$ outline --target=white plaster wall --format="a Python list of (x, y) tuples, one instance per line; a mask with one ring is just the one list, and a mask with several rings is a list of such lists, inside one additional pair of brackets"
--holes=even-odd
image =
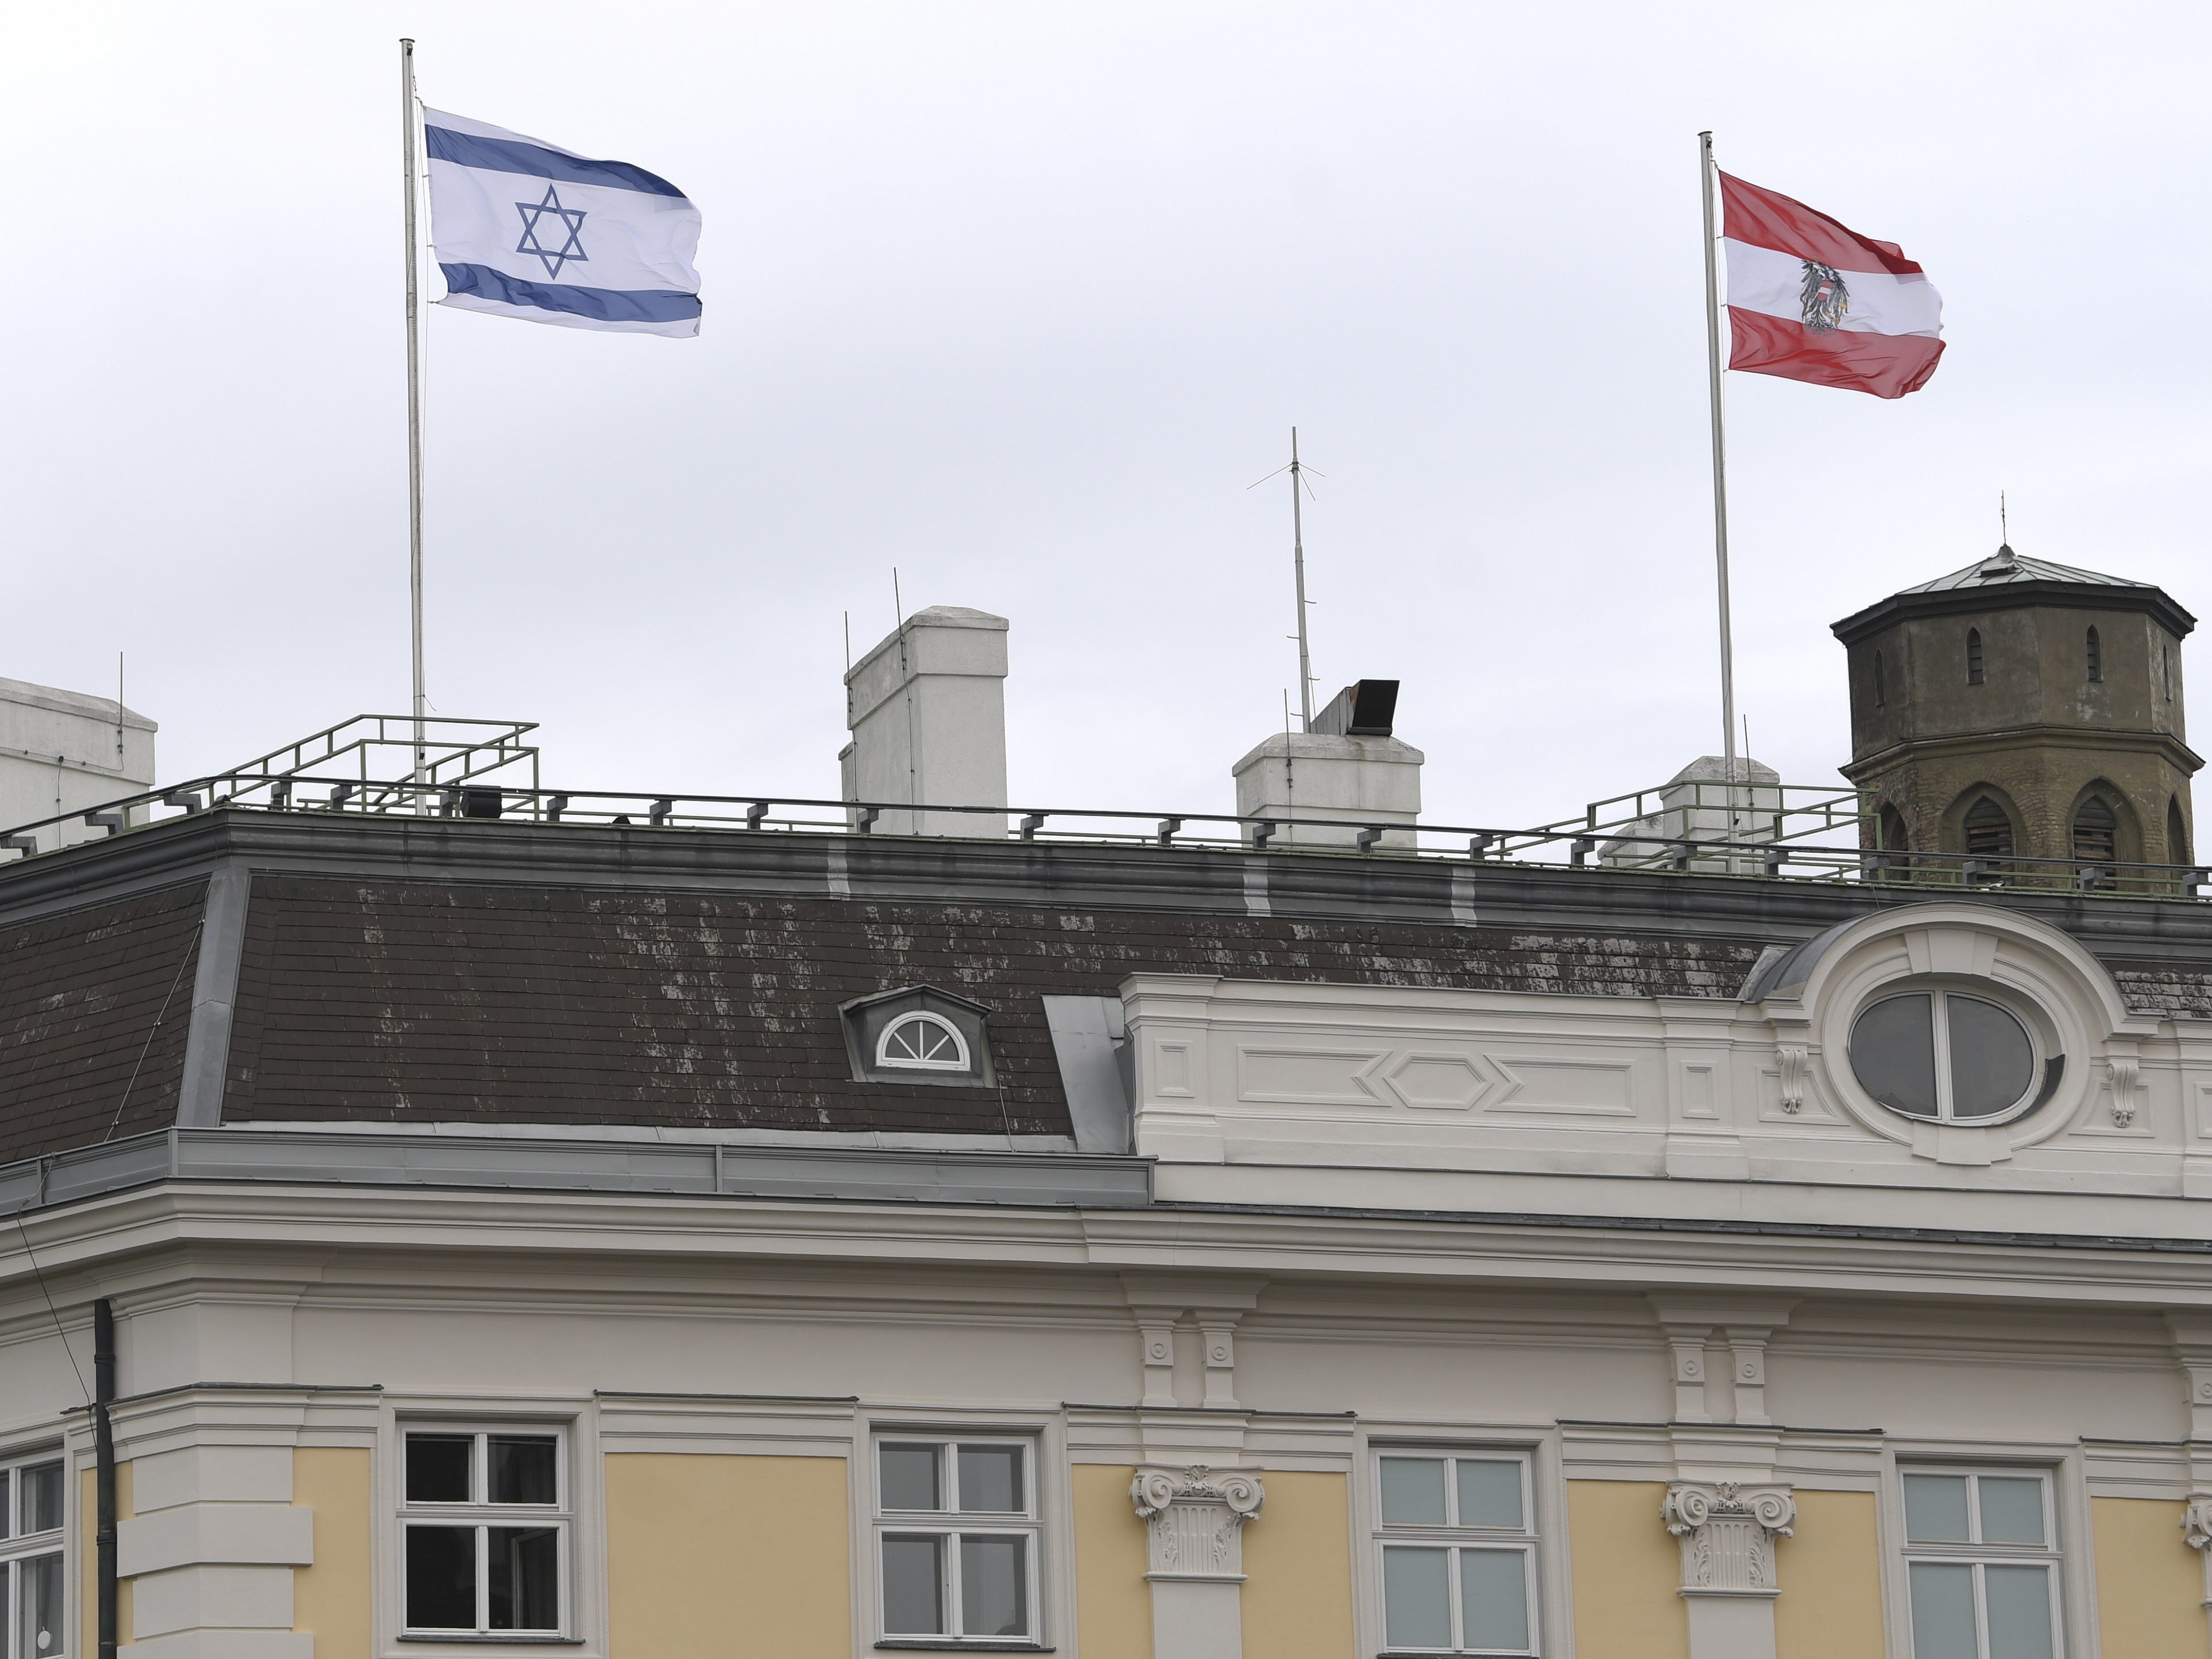
[[(155, 779), (155, 724), (149, 719), (118, 707), (116, 702), (0, 678), (0, 832), (65, 812), (82, 811), (150, 787)], [(37, 832), (43, 849), (74, 843), (106, 833), (77, 823)], [(0, 860), (21, 855), (0, 852)]]
[[(1238, 761), (1232, 769), (1238, 817), (1277, 819), (1286, 826), (1275, 831), (1270, 843), (1352, 846), (1358, 829), (1297, 825), (1299, 818), (1353, 819), (1372, 825), (1411, 824), (1419, 817), (1422, 751), (1395, 738), (1355, 738), (1323, 733), (1287, 732), (1271, 736)], [(1411, 834), (1387, 831), (1377, 845), (1402, 848), (1415, 845)]]
[[(937, 605), (916, 613), (858, 661), (847, 676), (850, 752), (841, 757), (841, 778), (848, 799), (1004, 808), (1007, 801), (1004, 683), (1007, 672), (1007, 621), (981, 611)], [(975, 836), (1005, 835), (1005, 818), (989, 814), (884, 812), (873, 827), (880, 833)]]

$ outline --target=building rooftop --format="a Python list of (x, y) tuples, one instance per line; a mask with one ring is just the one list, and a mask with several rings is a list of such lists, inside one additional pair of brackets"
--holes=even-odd
[(1903, 594), (1929, 593), (1988, 586), (1997, 584), (2041, 581), (2098, 585), (2156, 591), (2154, 585), (2017, 554), (2008, 545), (2002, 545), (1991, 556), (1941, 577), (1900, 590)]
[(1953, 572), (1900, 590), (1835, 623), (1832, 631), (1847, 647), (1905, 615), (1955, 613), (2050, 603), (2080, 609), (2108, 609), (2148, 612), (2178, 639), (2192, 631), (2196, 618), (2156, 585), (2021, 555), (2002, 544), (1993, 554)]

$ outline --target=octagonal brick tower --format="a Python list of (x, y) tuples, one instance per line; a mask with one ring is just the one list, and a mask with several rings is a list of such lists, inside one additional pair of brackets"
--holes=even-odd
[(2203, 763), (2185, 744), (2180, 643), (2196, 620), (2157, 586), (2020, 556), (2005, 545), (1986, 560), (1886, 599), (1832, 625), (1848, 653), (1852, 752), (1844, 775), (1875, 794), (1875, 817), (1884, 848), (2087, 860), (2186, 864), (2194, 859), (2190, 777)]

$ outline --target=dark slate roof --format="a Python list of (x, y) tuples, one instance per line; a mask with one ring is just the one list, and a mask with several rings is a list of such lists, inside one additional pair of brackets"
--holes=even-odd
[(1832, 631), (1847, 647), (1905, 615), (1954, 614), (2036, 605), (2148, 612), (2178, 638), (2192, 631), (2196, 619), (2157, 586), (2018, 554), (2007, 544), (1990, 556), (1930, 580), (1906, 587), (1833, 624)]
[(1909, 595), (2036, 581), (2106, 586), (2156, 591), (2154, 585), (2020, 555), (2006, 545), (1994, 555), (1941, 577), (1899, 591)]
[[(1045, 994), (1111, 995), (1127, 974), (1153, 970), (1266, 980), (1708, 997), (1731, 995), (1759, 952), (1760, 944), (1465, 927), (981, 903), (352, 881), (286, 875), (258, 879), (249, 910), (225, 1121), (497, 1121), (1069, 1135), (1072, 1130), (1040, 1000)], [(916, 982), (942, 987), (986, 1006), (1002, 1091), (853, 1080), (837, 1011), (848, 1000)]]
[[(1628, 996), (1734, 997), (1766, 945), (1796, 944), (1845, 919), (1922, 898), (1912, 889), (1344, 855), (1015, 842), (991, 842), (219, 810), (0, 867), (0, 1164), (179, 1121), (268, 1124), (343, 1121), (1066, 1136), (1072, 1129), (1041, 1002), (1044, 994), (1111, 994), (1129, 973)], [(1984, 896), (2069, 930), (2112, 967), (2136, 1006), (2212, 1017), (2212, 909), (2174, 902), (2049, 895)], [(890, 1085), (852, 1079), (837, 1008), (854, 997), (927, 982), (988, 1007), (1000, 1089)], [(225, 932), (234, 905), (201, 912), (210, 875), (250, 876), (241, 933)], [(204, 1040), (186, 1075), (186, 1026)], [(235, 944), (236, 985), (218, 980)]]
[(193, 881), (0, 929), (0, 1162), (167, 1127), (175, 1121), (205, 883)]

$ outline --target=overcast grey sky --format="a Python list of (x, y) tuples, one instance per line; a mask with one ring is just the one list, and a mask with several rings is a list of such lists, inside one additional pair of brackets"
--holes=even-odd
[(429, 314), (429, 687), (441, 713), (539, 720), (556, 785), (835, 795), (845, 611), (857, 651), (890, 629), (894, 563), (908, 605), (964, 604), (1012, 618), (1011, 787), (1018, 802), (1227, 811), (1231, 762), (1280, 724), (1294, 674), (1286, 494), (1246, 487), (1281, 463), (1292, 422), (1320, 477), (1307, 524), (1316, 676), (1401, 678), (1400, 734), (1425, 750), (1428, 817), (1444, 822), (1530, 822), (1662, 777), (1718, 743), (1694, 133), (1712, 126), (1725, 167), (1905, 247), (1944, 294), (1948, 353), (1929, 389), (1898, 403), (1754, 376), (1729, 377), (1740, 699), (1757, 752), (1794, 781), (1832, 781), (1848, 742), (1836, 617), (1993, 548), (2002, 487), (2020, 550), (2162, 583), (2186, 606), (2212, 610), (2204, 547), (2209, 12), (2203, 6), (1228, 4), (396, 5), (19, 5), (0, 88), (15, 174), (4, 263), (6, 573), (0, 675), (105, 693), (125, 651), (131, 703), (159, 719), (165, 780), (233, 763), (357, 712), (406, 706), (406, 566), (396, 37), (413, 33), (429, 103), (672, 178), (703, 210), (704, 335), (694, 342), (586, 333), (440, 309)]

